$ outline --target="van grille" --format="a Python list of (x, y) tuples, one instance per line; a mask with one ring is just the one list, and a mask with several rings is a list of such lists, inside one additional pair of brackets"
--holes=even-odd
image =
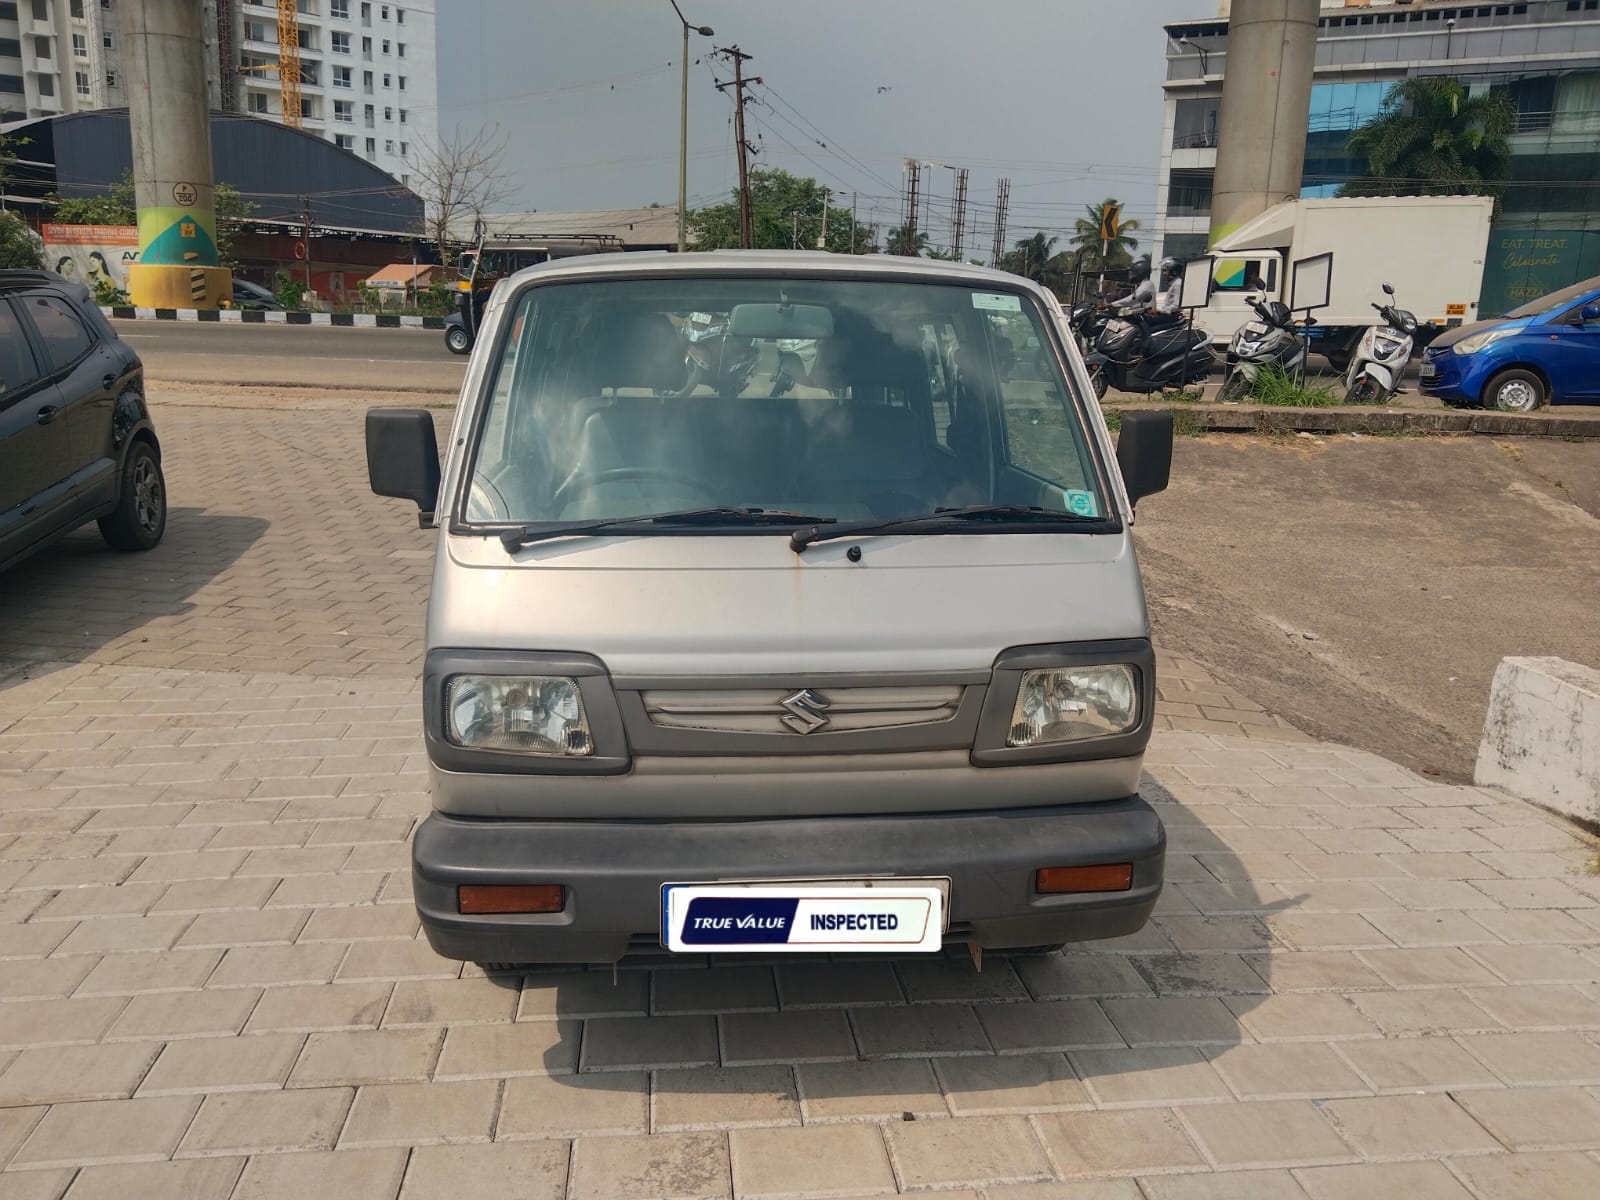
[[(782, 721), (787, 711), (781, 704), (795, 689), (644, 690), (640, 695), (649, 721), (658, 727), (731, 733), (792, 735), (794, 731)], [(959, 684), (894, 687), (827, 687), (811, 689), (826, 704), (827, 732), (838, 733), (935, 723), (953, 720), (960, 706), (963, 690)]]

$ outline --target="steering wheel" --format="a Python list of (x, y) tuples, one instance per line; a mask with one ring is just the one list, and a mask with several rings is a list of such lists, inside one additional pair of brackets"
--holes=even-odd
[(651, 467), (622, 466), (606, 469), (577, 471), (559, 486), (551, 498), (552, 507), (559, 509), (572, 493), (581, 489), (590, 489), (603, 484), (628, 480), (653, 479), (688, 486), (715, 503), (716, 497), (711, 485), (675, 471)]

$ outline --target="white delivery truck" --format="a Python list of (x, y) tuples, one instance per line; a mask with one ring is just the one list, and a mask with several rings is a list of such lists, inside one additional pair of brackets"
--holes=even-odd
[(1207, 306), (1195, 312), (1195, 321), (1217, 345), (1225, 345), (1240, 326), (1255, 317), (1248, 301), (1259, 292), (1291, 304), (1292, 263), (1327, 253), (1333, 254), (1328, 306), (1314, 312), (1313, 349), (1325, 355), (1336, 370), (1344, 370), (1360, 336), (1376, 320), (1371, 303), (1383, 300), (1382, 283), (1393, 284), (1400, 304), (1419, 319), (1418, 350), (1444, 329), (1475, 321), (1493, 209), (1491, 197), (1376, 197), (1291, 200), (1278, 204), (1213, 243), (1213, 294)]

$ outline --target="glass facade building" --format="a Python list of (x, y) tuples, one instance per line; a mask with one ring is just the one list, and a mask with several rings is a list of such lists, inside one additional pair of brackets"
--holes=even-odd
[[(1365, 173), (1365, 163), (1346, 149), (1351, 132), (1380, 113), (1390, 86), (1411, 75), (1454, 75), (1475, 95), (1492, 91), (1507, 95), (1516, 111), (1510, 174), (1493, 227), (1479, 311), (1495, 313), (1600, 271), (1600, 0), (1548, 0), (1482, 5), (1374, 0), (1365, 4), (1325, 4), (1321, 20), (1301, 195), (1311, 197), (1336, 196), (1344, 183)], [(1168, 26), (1167, 120), (1157, 198), (1156, 253), (1188, 258), (1205, 250), (1220, 117), (1221, 81), (1226, 68), (1227, 26), (1223, 19)]]

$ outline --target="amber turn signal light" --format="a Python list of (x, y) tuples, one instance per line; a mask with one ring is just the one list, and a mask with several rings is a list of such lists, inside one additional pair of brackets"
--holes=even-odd
[(1127, 863), (1066, 867), (1042, 868), (1035, 873), (1035, 890), (1042, 894), (1057, 894), (1124, 891), (1131, 889), (1132, 865)]
[(470, 915), (499, 914), (545, 914), (562, 912), (565, 901), (563, 885), (535, 884), (531, 885), (462, 885), (458, 887), (458, 909), (460, 913)]

